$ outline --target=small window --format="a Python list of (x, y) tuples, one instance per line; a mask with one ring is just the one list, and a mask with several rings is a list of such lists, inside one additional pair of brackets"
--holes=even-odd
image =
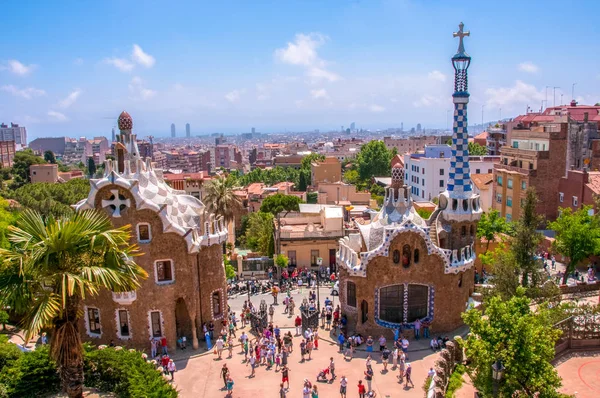
[(497, 182), (498, 186), (502, 186), (503, 183), (502, 176), (498, 176), (497, 178)]
[(526, 182), (527, 181), (522, 181), (521, 184), (521, 189), (524, 190), (525, 190), (527, 185)]
[(508, 213), (506, 215), (506, 219), (508, 222), (512, 221), (512, 214)]
[(464, 211), (467, 211), (468, 209), (468, 200), (464, 199), (462, 201), (462, 206)]
[(347, 281), (347, 305), (351, 306), (352, 307), (356, 307), (356, 286), (354, 282)]
[(466, 226), (462, 226), (461, 229), (461, 236), (464, 236), (462, 237), (466, 236)]
[(480, 174), (480, 169), (476, 169), (476, 174)]
[(317, 266), (318, 258), (320, 257), (319, 252), (319, 250), (311, 250), (311, 266)]
[(513, 181), (512, 179), (508, 179), (507, 182), (507, 188), (512, 189), (513, 187)]
[(99, 310), (96, 308), (88, 308), (87, 312), (88, 314), (88, 318), (89, 332), (92, 334), (101, 334), (101, 329), (99, 315)]
[(422, 169), (422, 174), (425, 174), (425, 168)]
[(400, 260), (400, 254), (399, 250), (394, 250), (393, 253), (392, 259), (395, 264), (399, 264)]
[(564, 193), (560, 192), (559, 193), (559, 202), (562, 202), (560, 203), (564, 202)]
[(151, 240), (151, 229), (150, 224), (146, 223), (141, 223), (137, 225), (138, 239), (139, 243), (149, 243)]
[(573, 196), (572, 199), (572, 206), (576, 206), (574, 207), (578, 206), (578, 198), (577, 196)]
[(472, 224), (470, 227), (470, 235), (473, 236), (474, 236), (474, 227)]
[(439, 175), (442, 176), (444, 175), (444, 170), (442, 167), (439, 171)]
[(161, 337), (162, 335), (162, 328), (161, 315), (159, 311), (154, 311), (150, 313), (151, 323), (151, 329), (152, 337)]
[(213, 317), (218, 317), (222, 314), (221, 307), (221, 299), (220, 292), (217, 291), (212, 294), (212, 305)]
[(158, 283), (163, 282), (169, 282), (173, 281), (173, 269), (171, 260), (160, 260), (155, 262), (156, 280)]
[(492, 174), (493, 173), (493, 169), (488, 169), (488, 174)]
[(444, 180), (439, 180), (439, 187), (442, 188), (444, 187)]
[(508, 196), (510, 197), (507, 197), (506, 202), (507, 207), (512, 207), (512, 197)]
[(501, 194), (497, 194), (496, 197), (496, 202), (498, 203), (502, 203), (502, 196)]
[(419, 249), (415, 249), (413, 253), (413, 260), (415, 264), (419, 263), (420, 255)]
[(408, 268), (410, 266), (411, 256), (411, 249), (409, 245), (405, 245), (403, 246), (402, 257), (402, 264), (404, 268)]
[(128, 312), (125, 310), (118, 310), (118, 316), (119, 326), (120, 336), (123, 337), (130, 337), (129, 326)]

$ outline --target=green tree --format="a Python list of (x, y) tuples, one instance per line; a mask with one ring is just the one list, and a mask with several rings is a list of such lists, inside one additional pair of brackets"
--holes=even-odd
[(51, 164), (55, 164), (57, 163), (55, 155), (51, 150), (48, 150), (44, 152), (44, 158), (46, 162)]
[(2, 310), (0, 310), (0, 324), (2, 324), (3, 330), (6, 330), (5, 324), (9, 322), (9, 315), (6, 311)]
[(89, 157), (87, 161), (87, 168), (88, 174), (90, 177), (91, 178), (95, 175), (96, 171), (96, 165), (94, 161), (93, 157)]
[(274, 216), (269, 213), (258, 212), (249, 214), (247, 224), (247, 228), (244, 235), (241, 240), (244, 246), (269, 257), (273, 256), (274, 250)]
[(306, 191), (311, 179), (310, 176), (310, 170), (308, 173), (304, 170), (301, 170), (299, 174), (299, 178), (298, 191), (304, 192)]
[(507, 222), (500, 214), (497, 210), (493, 209), (487, 213), (483, 213), (477, 227), (477, 239), (486, 238), (486, 248), (485, 252), (486, 254), (489, 250), (490, 243), (495, 241), (496, 235), (506, 233), (508, 229)]
[(468, 144), (469, 154), (472, 156), (483, 156), (488, 154), (488, 151), (487, 147), (486, 147), (474, 142), (469, 142)]
[(274, 262), (276, 266), (280, 269), (287, 269), (289, 262), (289, 260), (287, 256), (283, 254), (278, 254), (276, 257)]
[(210, 212), (223, 217), (228, 222), (233, 220), (236, 214), (242, 207), (241, 199), (234, 193), (235, 189), (234, 182), (235, 181), (219, 176), (209, 181), (206, 185), (206, 194), (204, 198), (204, 203)]
[(134, 291), (140, 286), (140, 280), (148, 276), (131, 258), (137, 254), (137, 248), (130, 244), (130, 225), (115, 229), (106, 215), (95, 210), (84, 211), (62, 219), (49, 218), (45, 219), (37, 212), (26, 210), (21, 214), (14, 227), (9, 227), (12, 246), (10, 250), (0, 249), (0, 307), (9, 307), (17, 314), (22, 316), (21, 327), (26, 331), (26, 341), (37, 335), (44, 328), (51, 328), (51, 354), (58, 366), (62, 384), (69, 397), (82, 397), (83, 377), (83, 354), (78, 323), (82, 313), (80, 307), (84, 297), (97, 295), (102, 288), (117, 292)]
[(356, 185), (360, 182), (360, 177), (358, 171), (359, 170), (348, 170), (343, 173), (343, 181), (346, 183)]
[(8, 249), (10, 247), (10, 243), (7, 236), (8, 234), (8, 227), (16, 222), (17, 218), (17, 212), (11, 209), (7, 201), (0, 197), (0, 248)]
[(13, 181), (9, 188), (16, 189), (30, 182), (31, 182), (30, 175), (30, 166), (34, 164), (42, 164), (46, 163), (44, 159), (34, 154), (31, 149), (25, 149), (25, 150), (16, 152), (13, 161), (12, 173), (13, 177)]
[(357, 162), (360, 179), (364, 181), (376, 176), (387, 176), (391, 175), (391, 161), (397, 150), (388, 150), (383, 141), (377, 140), (373, 140), (362, 146), (357, 156)]
[(487, 292), (487, 296), (499, 296), (504, 300), (508, 300), (516, 294), (517, 290), (520, 286), (520, 277), (521, 271), (515, 259), (514, 253), (510, 250), (506, 250), (506, 247), (502, 243), (492, 252), (483, 253), (480, 257), (483, 265), (493, 264), (493, 286), (489, 292)]
[[(280, 237), (280, 219), (281, 213), (285, 212), (284, 217), (290, 212), (299, 210), (299, 204), (303, 201), (299, 198), (292, 195), (286, 195), (277, 193), (279, 194), (271, 195), (264, 199), (261, 205), (260, 212), (269, 213), (276, 217), (278, 230), (277, 233), (277, 237)], [(277, 238), (276, 245), (277, 254), (281, 252), (280, 245), (280, 239)]]
[(540, 308), (534, 313), (530, 307), (530, 301), (525, 295), (525, 289), (520, 287), (514, 297), (504, 302), (499, 296), (487, 300), (485, 313), (473, 308), (462, 315), (471, 332), (463, 343), (469, 363), (466, 368), (475, 387), (486, 397), (493, 395), (492, 364), (500, 359), (505, 369), (504, 376), (498, 387), (500, 397), (560, 397), (557, 391), (561, 385), (561, 379), (550, 362), (555, 356), (555, 343), (562, 332), (554, 329), (548, 311)]
[(12, 169), (10, 168), (0, 168), (0, 180), (4, 181), (12, 179)]
[(307, 203), (314, 204), (316, 204), (318, 200), (318, 193), (316, 192), (308, 192), (307, 195)]
[(553, 222), (549, 223), (549, 228), (556, 232), (553, 248), (569, 259), (566, 272), (564, 274), (562, 282), (564, 285), (567, 281), (568, 275), (572, 273), (577, 265), (590, 256), (600, 253), (600, 221), (598, 217), (589, 214), (590, 206), (586, 206), (574, 212), (569, 207), (560, 209), (560, 216)]
[(226, 277), (227, 279), (231, 279), (235, 278), (236, 274), (236, 270), (234, 266), (232, 265), (230, 260), (228, 259), (226, 255), (223, 255), (223, 259), (225, 270)]
[(301, 169), (306, 170), (311, 170), (311, 164), (316, 161), (323, 161), (325, 160), (325, 156), (321, 154), (316, 153), (312, 153), (308, 155), (303, 157), (301, 163)]
[(21, 206), (34, 210), (45, 216), (53, 215), (56, 218), (74, 213), (71, 205), (75, 204), (88, 196), (90, 189), (89, 181), (82, 179), (74, 179), (62, 184), (44, 183), (37, 183), (27, 184), (15, 190), (10, 190), (3, 193), (7, 199), (13, 199), (18, 201)]
[(522, 213), (520, 218), (514, 224), (514, 235), (510, 240), (510, 249), (514, 255), (514, 258), (521, 271), (522, 275), (521, 281), (523, 286), (528, 286), (530, 277), (532, 278), (532, 284), (535, 286), (540, 282), (538, 273), (539, 269), (535, 256), (538, 246), (542, 239), (542, 234), (537, 231), (541, 223), (542, 219), (536, 212), (536, 205), (538, 201), (536, 193), (533, 188), (528, 188), (526, 192), (526, 196), (524, 204), (521, 208)]

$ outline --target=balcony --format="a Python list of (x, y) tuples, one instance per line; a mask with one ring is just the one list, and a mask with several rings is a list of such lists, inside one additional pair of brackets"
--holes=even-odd
[(123, 305), (129, 305), (133, 303), (137, 298), (137, 294), (136, 291), (129, 291), (131, 292), (112, 293), (113, 299), (116, 303)]
[(325, 239), (340, 238), (344, 236), (344, 232), (340, 230), (334, 231), (328, 231), (318, 230), (308, 231), (288, 230), (282, 229), (280, 233), (280, 239), (285, 239), (289, 240), (298, 239)]

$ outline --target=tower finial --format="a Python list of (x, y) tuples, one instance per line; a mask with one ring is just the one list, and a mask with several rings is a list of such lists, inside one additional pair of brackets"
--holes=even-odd
[(466, 36), (470, 36), (470, 31), (463, 31), (464, 26), (464, 22), (460, 22), (458, 32), (453, 32), (453, 37), (459, 37), (459, 44), (457, 54), (461, 55), (466, 54), (465, 51), (464, 47), (463, 38)]

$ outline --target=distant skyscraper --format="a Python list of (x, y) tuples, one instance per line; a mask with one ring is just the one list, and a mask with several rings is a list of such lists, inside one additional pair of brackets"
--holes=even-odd
[(356, 127), (355, 129), (355, 122), (352, 122), (350, 125), (350, 129), (351, 131), (355, 131)]
[(251, 133), (254, 134), (256, 133), (254, 132), (256, 132), (254, 127), (251, 128)]
[(422, 129), (422, 127), (420, 123), (418, 123), (416, 129), (417, 133), (421, 133)]
[(171, 137), (176, 137), (176, 128), (174, 123), (172, 123), (171, 126)]
[(113, 126), (112, 131), (112, 142), (116, 142), (115, 129)]
[(188, 139), (191, 135), (191, 128), (189, 123), (186, 123), (186, 137), (188, 137)]
[(404, 131), (403, 126), (403, 122), (401, 122), (400, 131)]

